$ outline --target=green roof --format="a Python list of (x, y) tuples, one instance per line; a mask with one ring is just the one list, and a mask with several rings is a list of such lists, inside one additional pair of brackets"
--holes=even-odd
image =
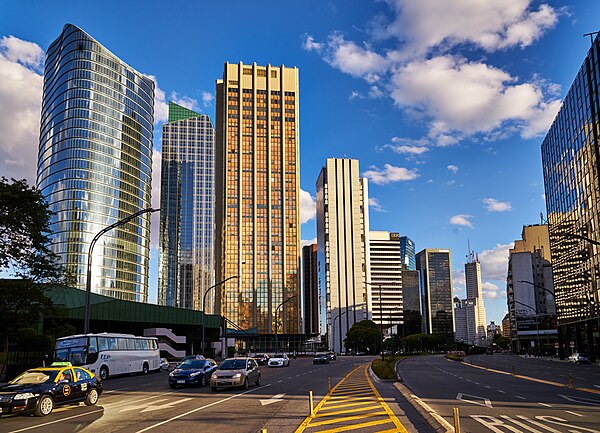
[(169, 102), (169, 108), (168, 123), (172, 122), (201, 116), (201, 114), (179, 105), (173, 102)]

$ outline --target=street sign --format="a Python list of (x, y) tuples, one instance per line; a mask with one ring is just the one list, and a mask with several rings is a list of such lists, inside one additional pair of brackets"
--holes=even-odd
[(557, 341), (554, 345), (554, 346), (557, 350), (559, 348), (559, 344)]
[(571, 341), (569, 345), (571, 349), (575, 348), (575, 344), (574, 341)]

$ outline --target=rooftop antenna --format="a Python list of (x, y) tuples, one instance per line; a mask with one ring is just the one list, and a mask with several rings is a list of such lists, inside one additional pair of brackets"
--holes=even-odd
[(600, 31), (595, 31), (597, 32), (592, 32), (584, 34), (583, 37), (588, 36), (590, 37), (590, 41), (591, 45), (593, 45), (594, 35), (597, 35)]

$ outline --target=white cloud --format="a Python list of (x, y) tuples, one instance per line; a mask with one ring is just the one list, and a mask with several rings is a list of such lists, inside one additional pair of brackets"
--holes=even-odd
[(303, 224), (315, 218), (316, 214), (316, 204), (314, 199), (309, 192), (300, 189), (300, 223)]
[(166, 95), (164, 91), (159, 87), (155, 76), (145, 74), (145, 76), (153, 81), (155, 85), (154, 111), (154, 124), (157, 125), (160, 123), (168, 121), (168, 104), (166, 100)]
[(486, 206), (486, 210), (490, 212), (503, 212), (512, 210), (512, 206), (510, 202), (504, 202), (491, 198), (485, 198), (482, 200)]
[(378, 212), (385, 212), (385, 208), (379, 203), (377, 198), (373, 197), (370, 197), (368, 200), (369, 208), (374, 210)]
[(214, 102), (215, 97), (213, 93), (207, 92), (202, 92), (202, 100), (205, 108), (206, 107), (211, 107)]
[(369, 97), (372, 99), (379, 99), (384, 97), (385, 95), (379, 87), (375, 85), (374, 85), (369, 88)]
[(198, 101), (190, 97), (177, 94), (176, 92), (172, 92), (170, 96), (170, 100), (176, 104), (194, 111), (199, 112), (199, 106)]
[(482, 279), (486, 280), (501, 281), (506, 281), (508, 266), (508, 253), (509, 249), (513, 248), (514, 244), (510, 243), (511, 244), (498, 244), (492, 249), (483, 251), (478, 254), (481, 264)]
[(304, 40), (302, 44), (303, 48), (308, 51), (319, 51), (323, 48), (323, 44), (321, 43), (315, 42), (314, 38), (310, 35), (306, 34), (304, 36)]
[(463, 226), (473, 228), (473, 223), (469, 220), (474, 217), (472, 215), (462, 214), (457, 214), (459, 215), (452, 216), (450, 219), (450, 224), (461, 226)]
[(482, 290), (484, 299), (492, 300), (504, 298), (506, 297), (506, 292), (501, 290), (496, 284), (489, 282), (482, 282)]
[(394, 146), (389, 146), (395, 153), (403, 154), (420, 155), (425, 153), (429, 151), (428, 147), (417, 146), (405, 145), (398, 145)]
[(348, 100), (360, 99), (364, 99), (364, 96), (359, 92), (355, 90), (352, 90), (350, 95), (348, 98)]
[(370, 170), (364, 171), (363, 176), (367, 177), (372, 182), (379, 185), (383, 185), (400, 181), (407, 181), (416, 179), (419, 176), (416, 169), (409, 169), (401, 167), (396, 167), (389, 164), (384, 164), (384, 168), (380, 169), (375, 166), (371, 166)]
[(317, 243), (317, 239), (315, 236), (315, 238), (307, 240), (302, 239), (301, 242), (301, 248), (303, 248), (305, 246), (315, 244)]
[(458, 166), (452, 164), (447, 166), (448, 171), (449, 171), (454, 174), (456, 174), (459, 170)]
[(39, 142), (39, 132), (43, 78), (37, 71), (43, 59), (43, 50), (36, 44), (10, 36), (0, 39), (0, 170), (3, 176), (21, 179), (25, 178), (31, 186), (35, 186), (36, 182), (37, 163)]

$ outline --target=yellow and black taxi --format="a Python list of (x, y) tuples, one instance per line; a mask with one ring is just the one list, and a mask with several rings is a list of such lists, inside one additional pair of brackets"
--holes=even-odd
[(0, 387), (0, 416), (5, 415), (32, 412), (37, 416), (45, 416), (50, 414), (55, 406), (83, 402), (89, 406), (96, 405), (103, 388), (100, 379), (88, 370), (80, 367), (74, 367), (68, 362), (57, 362), (48, 367), (41, 367), (28, 370), (6, 384)]

